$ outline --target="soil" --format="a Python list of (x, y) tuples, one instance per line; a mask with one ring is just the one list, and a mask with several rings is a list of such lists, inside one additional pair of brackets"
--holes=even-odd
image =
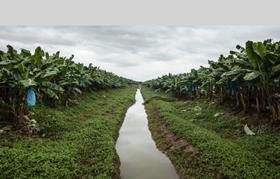
[[(149, 107), (145, 106), (147, 111), (147, 108), (151, 108), (148, 113), (149, 125), (150, 130), (158, 148), (164, 153), (167, 154), (175, 167), (180, 178), (183, 179), (189, 178), (191, 177), (187, 176), (183, 166), (175, 159), (178, 157), (183, 156), (187, 156), (190, 158), (196, 157), (199, 155), (199, 151), (190, 143), (183, 139), (178, 138), (166, 125), (160, 117), (159, 113), (157, 109), (153, 104), (149, 104)], [(180, 154), (176, 154), (179, 156), (168, 155), (170, 151), (175, 151), (179, 150)]]

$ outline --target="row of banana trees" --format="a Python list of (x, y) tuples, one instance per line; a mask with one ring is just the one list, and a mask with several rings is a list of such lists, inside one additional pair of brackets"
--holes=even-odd
[(67, 105), (74, 98), (72, 97), (80, 94), (84, 91), (121, 87), (134, 82), (130, 80), (105, 71), (91, 65), (87, 66), (73, 61), (74, 56), (73, 55), (69, 58), (61, 57), (59, 52), (55, 53), (51, 55), (43, 50), (38, 46), (33, 54), (29, 50), (21, 49), (19, 53), (18, 51), (8, 44), (6, 52), (0, 50), (0, 118), (13, 119), (16, 126), (22, 126), (25, 120), (24, 116), (28, 113), (28, 107), (26, 103), (26, 94), (28, 90), (32, 90), (36, 95), (37, 100), (45, 104), (52, 105)]
[(250, 109), (255, 109), (259, 115), (264, 114), (269, 114), (273, 120), (280, 120), (280, 41), (274, 43), (271, 39), (260, 42), (247, 41), (245, 47), (238, 45), (236, 46), (236, 50), (232, 51), (227, 56), (221, 55), (217, 61), (208, 61), (209, 67), (201, 67), (198, 69), (193, 69), (188, 73), (175, 75), (169, 74), (156, 79), (145, 82), (146, 85), (155, 89), (173, 93), (176, 97), (199, 98), (218, 99), (220, 103), (228, 102), (235, 105), (236, 109), (241, 109), (245, 114)]

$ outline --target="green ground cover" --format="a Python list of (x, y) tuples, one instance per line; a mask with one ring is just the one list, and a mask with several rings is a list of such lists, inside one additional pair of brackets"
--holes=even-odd
[(36, 119), (42, 129), (39, 136), (31, 137), (27, 137), (11, 132), (4, 134), (0, 134), (0, 178), (110, 178), (118, 176), (118, 158), (115, 149), (115, 143), (120, 125), (123, 119), (128, 106), (134, 102), (135, 87), (127, 87), (118, 89), (98, 91), (84, 94), (78, 98), (79, 104), (66, 107), (60, 106), (53, 108), (42, 106), (37, 106), (35, 110), (36, 112)]
[[(273, 129), (267, 124), (248, 126), (257, 134), (254, 136), (249, 136), (245, 134), (243, 127), (248, 121), (243, 117), (232, 114), (229, 109), (204, 100), (179, 100), (175, 101), (170, 95), (152, 90), (147, 88), (142, 88), (143, 97), (147, 100), (155, 96), (159, 96), (145, 105), (149, 119), (149, 126), (156, 141), (157, 145), (160, 149), (165, 151), (177, 169), (183, 177), (192, 178), (280, 178), (280, 137), (279, 133)], [(186, 151), (186, 142), (183, 146), (172, 146), (158, 126), (163, 122), (166, 126), (176, 137), (177, 143), (181, 139), (185, 140), (188, 145), (192, 145), (197, 149), (197, 153)]]

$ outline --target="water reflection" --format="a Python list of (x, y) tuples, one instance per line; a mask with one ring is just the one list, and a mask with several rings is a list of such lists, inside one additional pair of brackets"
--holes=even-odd
[(148, 126), (147, 116), (143, 104), (143, 99), (139, 88), (136, 93), (136, 103), (129, 108), (126, 114), (125, 119), (121, 128), (119, 132), (119, 136), (116, 147), (121, 163), (120, 170), (122, 179), (175, 179), (179, 178), (176, 173), (175, 169), (169, 159), (160, 151), (156, 147), (155, 143), (152, 138)]

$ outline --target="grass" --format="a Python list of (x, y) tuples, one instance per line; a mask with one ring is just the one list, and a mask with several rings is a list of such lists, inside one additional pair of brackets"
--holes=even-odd
[(74, 106), (53, 108), (42, 106), (36, 107), (36, 118), (43, 131), (40, 136), (29, 138), (11, 132), (1, 136), (0, 141), (0, 178), (110, 178), (118, 176), (118, 158), (115, 149), (115, 143), (120, 125), (127, 109), (134, 101), (135, 87), (129, 87), (125, 88), (105, 91), (92, 92), (83, 95), (78, 99), (80, 103)]
[[(189, 101), (153, 100), (145, 106), (149, 117), (149, 125), (153, 135), (159, 148), (165, 151), (172, 161), (177, 169), (184, 177), (191, 178), (280, 178), (280, 138), (279, 133), (270, 129), (269, 125), (249, 126), (256, 134), (256, 136), (247, 136), (243, 130), (243, 125), (247, 122), (244, 118), (232, 114), (229, 109), (204, 100)], [(188, 146), (194, 146), (198, 152), (194, 155), (186, 149), (186, 146), (182, 147), (172, 146), (159, 129), (160, 123), (164, 123), (169, 130), (177, 137), (174, 139), (178, 141), (183, 139)], [(167, 94), (157, 92), (156, 94), (152, 89), (142, 88), (142, 92), (145, 99), (149, 99), (154, 96), (160, 96), (163, 98), (173, 98)]]

